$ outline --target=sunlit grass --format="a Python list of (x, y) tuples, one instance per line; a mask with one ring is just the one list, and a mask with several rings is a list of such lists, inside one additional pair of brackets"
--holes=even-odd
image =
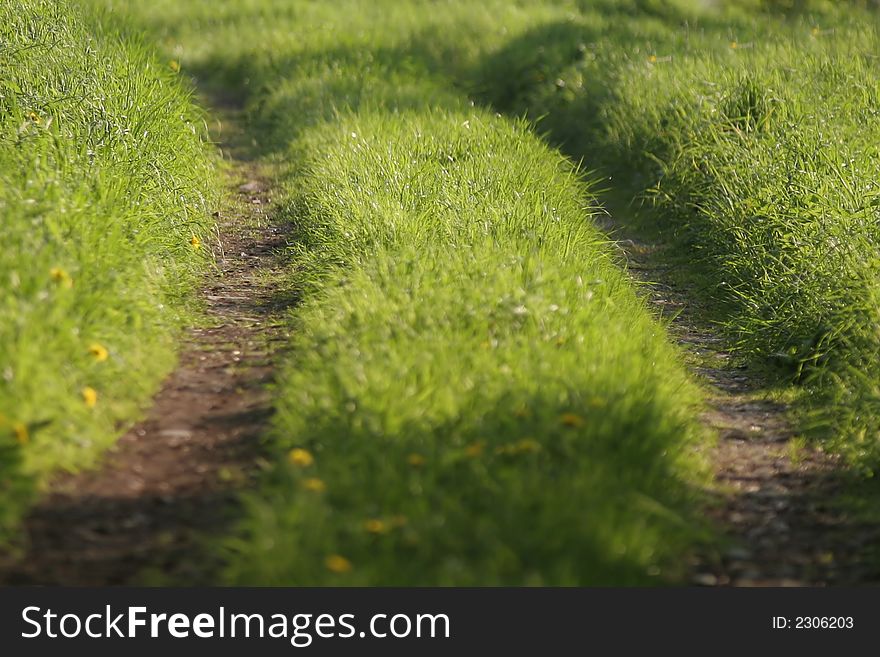
[[(307, 276), (306, 300), (296, 317), (292, 358), (279, 383), (275, 441), (289, 457), (250, 501), (244, 537), (234, 542), (230, 576), (235, 583), (494, 584), (632, 583), (668, 580), (679, 572), (673, 558), (686, 550), (699, 528), (688, 510), (699, 462), (692, 450), (700, 435), (692, 414), (697, 400), (659, 326), (652, 321), (590, 221), (589, 196), (567, 163), (518, 126), (474, 110), (468, 113), (363, 114), (311, 133), (297, 144), (304, 157), (293, 191), (304, 251), (297, 283)], [(342, 554), (353, 566), (342, 576), (320, 565), (327, 554)]]
[(227, 582), (242, 584), (621, 584), (670, 582), (681, 576), (684, 556), (702, 531), (694, 513), (697, 490), (705, 481), (696, 449), (703, 437), (696, 417), (699, 399), (661, 325), (653, 320), (592, 220), (599, 210), (585, 176), (521, 124), (474, 106), (462, 87), (479, 59), (534, 22), (564, 16), (574, 5), (447, 2), (259, 2), (138, 5), (130, 9), (180, 60), (183, 70), (245, 98), (261, 150), (285, 164), (286, 214), (295, 228), (287, 295), (303, 300), (293, 315), (291, 354), (275, 389), (278, 409), (271, 435), (278, 462), (248, 501), (239, 536), (227, 542)]
[(202, 120), (176, 74), (138, 42), (121, 41), (101, 16), (68, 1), (14, 0), (0, 4), (0, 263), (0, 527), (9, 528), (47, 474), (58, 468), (73, 469), (91, 463), (147, 401), (157, 382), (173, 363), (173, 336), (185, 311), (184, 299), (205, 259), (189, 245), (192, 235), (207, 236), (212, 169), (203, 142)]
[(740, 352), (772, 376), (803, 386), (801, 427), (869, 472), (880, 462), (880, 380), (874, 366), (880, 353), (876, 181), (880, 172), (876, 14), (863, 9), (874, 3), (726, 3), (727, 10), (668, 4), (662, 12), (614, 11), (651, 2), (584, 4), (584, 11), (560, 21), (535, 26), (479, 65), (473, 83), (484, 98), (503, 111), (537, 117), (552, 141), (611, 175), (611, 185), (649, 203), (641, 223), (676, 244), (692, 288), (710, 299)]
[[(258, 150), (283, 165), (284, 212), (295, 227), (289, 277), (280, 293), (303, 301), (292, 315), (291, 355), (275, 388), (278, 410), (271, 438), (277, 461), (248, 503), (238, 536), (226, 542), (228, 582), (254, 584), (612, 584), (672, 581), (700, 526), (693, 518), (695, 490), (703, 481), (693, 449), (700, 441), (696, 394), (661, 326), (651, 318), (592, 221), (598, 211), (593, 184), (533, 132), (606, 175), (616, 190), (649, 202), (639, 221), (678, 246), (696, 290), (706, 295), (750, 361), (803, 386), (804, 426), (869, 470), (877, 464), (877, 268), (875, 192), (878, 165), (876, 39), (865, 3), (650, 0), (438, 2), (287, 2), (268, 0), (121, 3), (92, 0), (128, 15), (162, 45), (170, 74), (195, 74), (207, 87), (245, 100)], [(81, 274), (69, 261), (44, 264), (56, 295), (76, 293)], [(90, 381), (78, 381), (79, 414), (103, 408), (104, 393)], [(187, 258), (200, 254), (203, 235), (187, 230), (179, 241)], [(113, 359), (116, 347), (108, 337), (89, 334), (82, 356), (99, 366), (88, 345), (98, 341)], [(19, 117), (37, 131), (41, 112), (24, 107)], [(20, 444), (31, 432), (13, 423), (10, 430)], [(84, 386), (97, 393), (91, 410)], [(512, 117), (535, 120), (535, 131)]]

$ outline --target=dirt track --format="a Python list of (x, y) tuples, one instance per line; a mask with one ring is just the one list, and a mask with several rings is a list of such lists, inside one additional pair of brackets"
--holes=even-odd
[[(671, 282), (672, 277), (662, 247), (632, 239), (619, 240), (634, 278), (648, 284), (648, 300), (666, 316), (673, 315), (672, 334), (691, 356), (692, 369), (707, 388), (710, 408), (703, 420), (718, 432), (718, 442), (709, 452), (717, 489), (710, 492), (713, 502), (705, 511), (726, 540), (722, 547), (694, 556), (690, 565), (691, 584), (710, 586), (800, 586), (865, 584), (880, 581), (875, 562), (867, 558), (867, 552), (880, 538), (879, 527), (859, 523), (848, 515), (837, 498), (843, 486), (844, 464), (835, 456), (814, 447), (790, 446), (794, 437), (786, 404), (775, 399), (759, 376), (744, 366), (735, 366), (716, 329), (708, 324), (692, 293)], [(608, 227), (620, 236), (627, 232), (611, 222)]]

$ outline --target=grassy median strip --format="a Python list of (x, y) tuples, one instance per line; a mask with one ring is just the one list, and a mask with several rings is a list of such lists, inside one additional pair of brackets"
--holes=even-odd
[(203, 144), (202, 117), (167, 61), (157, 61), (143, 45), (122, 39), (108, 27), (106, 16), (67, 0), (12, 0), (0, 4), (0, 254), (0, 528), (12, 526), (44, 477), (57, 468), (73, 469), (87, 464), (118, 435), (120, 426), (133, 418), (173, 362), (172, 336), (186, 313), (183, 300), (206, 261), (204, 245), (209, 227), (209, 200), (212, 188), (210, 157)]
[(699, 468), (692, 449), (699, 432), (692, 416), (697, 396), (657, 323), (652, 320), (590, 221), (589, 192), (568, 163), (517, 124), (487, 114), (421, 111), (394, 116), (385, 113), (353, 115), (310, 132), (296, 143), (302, 166), (293, 182), (296, 213), (308, 252), (303, 264), (311, 285), (297, 316), (292, 358), (279, 382), (275, 441), (283, 462), (251, 499), (243, 537), (235, 542), (229, 577), (235, 583), (344, 584), (534, 584), (633, 583), (654, 581), (695, 535), (688, 507)]
[(876, 13), (864, 10), (867, 3), (804, 2), (782, 13), (774, 3), (730, 2), (725, 9), (701, 8), (698, 3), (633, 1), (586, 3), (580, 12), (524, 31), (478, 66), (475, 83), (485, 97), (503, 111), (538, 117), (551, 139), (610, 173), (615, 188), (650, 198), (654, 209), (642, 216), (674, 241), (688, 260), (693, 286), (714, 301), (743, 354), (783, 379), (803, 384), (803, 429), (818, 436), (868, 472), (880, 465), (880, 378), (874, 365), (880, 357), (877, 199), (880, 87), (876, 63)]

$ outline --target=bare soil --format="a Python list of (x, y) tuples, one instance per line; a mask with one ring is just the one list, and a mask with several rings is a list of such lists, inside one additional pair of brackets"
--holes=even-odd
[[(254, 480), (261, 467), (262, 440), (272, 409), (266, 386), (273, 378), (275, 356), (285, 341), (283, 310), (272, 284), (272, 275), (279, 267), (278, 251), (285, 243), (285, 227), (273, 223), (271, 182), (241, 144), (233, 141), (229, 156), (231, 167), (228, 198), (219, 214), (217, 241), (203, 246), (216, 249), (217, 271), (210, 275), (201, 293), (207, 312), (204, 324), (188, 329), (181, 345), (179, 365), (164, 383), (145, 419), (127, 432), (96, 469), (55, 477), (42, 501), (31, 512), (24, 525), (24, 552), (0, 566), (0, 582), (7, 584), (76, 585), (115, 585), (160, 581), (176, 584), (211, 584), (218, 564), (204, 544), (212, 537), (224, 533), (236, 517), (237, 492)], [(226, 109), (224, 126), (234, 137), (235, 111)]]
[[(634, 239), (620, 239), (632, 275), (646, 285), (650, 302), (672, 320), (671, 333), (691, 357), (693, 370), (708, 390), (709, 409), (703, 420), (718, 433), (718, 439), (707, 455), (716, 480), (705, 512), (723, 536), (722, 544), (707, 548), (690, 560), (690, 584), (710, 586), (807, 586), (863, 584), (880, 581), (876, 562), (868, 554), (880, 537), (880, 528), (856, 519), (839, 500), (845, 490), (846, 466), (840, 459), (817, 446), (795, 441), (789, 408), (756, 372), (734, 361), (717, 329), (703, 319), (708, 314), (695, 303), (693, 292), (675, 283), (662, 247)], [(611, 226), (620, 235), (623, 231), (617, 226)]]

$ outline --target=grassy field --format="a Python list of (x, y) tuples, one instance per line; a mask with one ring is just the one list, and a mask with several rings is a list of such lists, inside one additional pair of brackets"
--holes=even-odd
[(228, 582), (239, 584), (626, 584), (670, 581), (680, 574), (680, 556), (701, 532), (694, 505), (704, 475), (693, 447), (704, 437), (694, 414), (700, 399), (660, 326), (649, 314), (591, 219), (598, 211), (591, 188), (572, 164), (541, 143), (523, 124), (475, 107), (454, 82), (467, 74), (491, 46), (503, 43), (509, 21), (522, 26), (552, 8), (525, 9), (508, 3), (448, 3), (442, 12), (429, 12), (423, 3), (253, 3), (154, 5), (134, 10), (188, 69), (220, 88), (237, 90), (246, 99), (262, 150), (288, 165), (286, 212), (296, 231), (288, 294), (302, 300), (294, 315), (292, 354), (278, 384), (273, 441), (279, 462), (249, 501), (240, 535), (229, 542)]
[(471, 83), (483, 99), (504, 112), (540, 118), (539, 127), (566, 151), (603, 170), (615, 190), (647, 201), (650, 208), (639, 213), (641, 222), (677, 246), (692, 286), (709, 299), (743, 355), (778, 379), (801, 384), (801, 429), (847, 455), (868, 474), (880, 465), (880, 377), (873, 366), (880, 352), (877, 259), (878, 96), (876, 19), (872, 3), (785, 3), (731, 2), (722, 9), (699, 9), (696, 3), (631, 1), (582, 3), (584, 10), (558, 21), (537, 25), (509, 42), (479, 67)]
[(207, 244), (210, 227), (208, 210), (214, 187), (210, 152), (204, 148), (202, 116), (175, 72), (140, 42), (120, 40), (92, 10), (56, 0), (13, 0), (0, 5), (0, 213), (3, 247), (0, 251), (0, 528), (13, 525), (48, 473), (59, 468), (71, 469), (90, 464), (147, 402), (160, 377), (173, 365), (174, 335), (188, 309), (185, 298), (206, 261), (205, 250), (194, 248), (194, 237)]
[(3, 513), (8, 527), (48, 471), (86, 466), (134, 415), (173, 361), (175, 331), (191, 313), (187, 296), (208, 261), (216, 165), (183, 79), (194, 75), (209, 99), (244, 104), (254, 151), (279, 172), (279, 211), (292, 230), (288, 274), (278, 287), (278, 300), (291, 303), (289, 355), (272, 390), (277, 411), (268, 441), (272, 464), (245, 502), (243, 521), (222, 545), (228, 584), (319, 585), (653, 584), (682, 581), (686, 555), (708, 535), (700, 515), (707, 478), (701, 392), (598, 225), (603, 195), (635, 201), (616, 220), (673, 246), (687, 288), (707, 302), (742, 356), (797, 392), (800, 426), (869, 474), (880, 464), (880, 377), (872, 367), (880, 353), (876, 208), (880, 134), (874, 3), (748, 0), (705, 2), (682, 0), (405, 1), (159, 0), (152, 2), (16, 0), (0, 9), (3, 58), (0, 62), (0, 203), (7, 247), (0, 255), (3, 314), (15, 320), (0, 323)]

